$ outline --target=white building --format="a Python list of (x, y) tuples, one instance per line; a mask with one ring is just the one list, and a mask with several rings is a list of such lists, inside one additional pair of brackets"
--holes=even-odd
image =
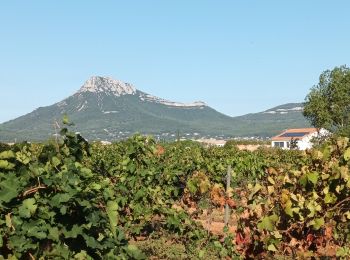
[(271, 138), (271, 146), (274, 147), (278, 147), (284, 149), (290, 149), (291, 147), (291, 142), (296, 142), (296, 148), (300, 150), (304, 150), (312, 148), (312, 144), (311, 140), (316, 137), (324, 136), (328, 134), (329, 133), (328, 131), (324, 129), (310, 128), (300, 128), (296, 129), (288, 129), (284, 131), (280, 134)]

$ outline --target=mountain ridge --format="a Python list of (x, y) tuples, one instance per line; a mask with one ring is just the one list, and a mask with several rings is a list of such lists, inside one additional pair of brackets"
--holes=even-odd
[(131, 84), (107, 77), (93, 76), (86, 81), (74, 94), (50, 106), (40, 107), (29, 113), (12, 120), (0, 124), (0, 141), (21, 140), (43, 140), (51, 137), (56, 131), (53, 126), (54, 122), (60, 122), (63, 115), (67, 114), (76, 125), (75, 130), (80, 132), (90, 140), (115, 140), (124, 138), (136, 132), (155, 135), (160, 138), (169, 139), (174, 138), (179, 132), (187, 137), (218, 137), (223, 138), (239, 136), (272, 136), (282, 128), (303, 127), (307, 124), (301, 113), (302, 103), (290, 103), (296, 106), (291, 108), (287, 104), (269, 109), (265, 111), (236, 117), (230, 117), (215, 110), (202, 101), (198, 101), (186, 104), (163, 99), (138, 90)]

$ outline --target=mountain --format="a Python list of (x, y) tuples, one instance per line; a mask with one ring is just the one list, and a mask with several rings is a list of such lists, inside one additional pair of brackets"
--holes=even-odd
[(42, 140), (51, 137), (58, 132), (63, 115), (67, 114), (75, 124), (73, 130), (81, 132), (83, 136), (91, 140), (112, 140), (124, 138), (136, 132), (147, 134), (152, 134), (165, 139), (176, 137), (178, 133), (185, 137), (246, 136), (270, 136), (285, 128), (298, 127), (304, 127), (308, 125), (302, 115), (302, 104), (297, 103), (284, 105), (258, 113), (235, 117), (230, 117), (215, 110), (203, 102), (199, 101), (187, 104), (170, 101), (156, 97), (136, 89), (133, 85), (106, 77), (91, 77), (75, 94), (53, 105), (39, 108), (28, 114), (6, 122), (0, 125), (0, 141), (27, 140)]
[(248, 136), (257, 136), (270, 137), (280, 132), (285, 129), (292, 128), (297, 128), (310, 127), (310, 124), (302, 114), (303, 108), (303, 103), (290, 103), (282, 105), (267, 110), (262, 112), (249, 114), (232, 118), (237, 122), (238, 126), (234, 128), (237, 134), (241, 137), (246, 132)]

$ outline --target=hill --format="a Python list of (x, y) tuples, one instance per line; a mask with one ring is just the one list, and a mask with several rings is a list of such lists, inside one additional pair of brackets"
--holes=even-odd
[(253, 113), (241, 116), (235, 117), (232, 119), (238, 123), (236, 123), (235, 132), (238, 133), (238, 136), (242, 136), (245, 132), (249, 136), (253, 136), (270, 137), (285, 129), (292, 128), (296, 128), (309, 127), (310, 124), (305, 118), (302, 114), (303, 108), (303, 103), (287, 103), (289, 104), (280, 105), (262, 112), (257, 113)]
[(208, 137), (261, 136), (271, 136), (283, 129), (291, 127), (304, 127), (308, 125), (302, 115), (302, 104), (297, 103), (284, 105), (261, 112), (237, 117), (230, 117), (219, 112), (200, 101), (187, 104), (175, 102), (159, 98), (139, 90), (130, 84), (117, 80), (105, 77), (91, 77), (75, 94), (53, 105), (39, 108), (30, 113), (4, 123), (0, 125), (0, 141), (10, 142), (16, 140), (43, 140), (53, 136), (59, 129), (61, 120), (64, 114), (68, 115), (75, 124), (75, 130), (81, 132), (83, 136), (91, 140), (115, 140), (127, 137), (136, 132), (151, 134), (163, 139), (174, 139), (178, 135), (190, 138), (203, 136)]

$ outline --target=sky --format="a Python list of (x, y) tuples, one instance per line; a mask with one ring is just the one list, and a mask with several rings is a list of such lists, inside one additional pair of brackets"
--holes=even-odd
[(38, 107), (47, 106), (60, 101), (76, 92), (88, 78), (95, 75), (112, 77), (132, 84), (138, 89), (156, 96), (179, 102), (203, 101), (215, 109), (230, 116), (259, 112), (278, 105), (293, 102), (302, 102), (312, 86), (317, 85), (319, 75), (325, 70), (350, 63), (350, 17), (350, 0), (296, 0), (290, 1), (262, 0), (132, 0), (96, 1), (90, 0), (30, 1), (8, 0), (0, 2), (0, 123), (30, 112)]

